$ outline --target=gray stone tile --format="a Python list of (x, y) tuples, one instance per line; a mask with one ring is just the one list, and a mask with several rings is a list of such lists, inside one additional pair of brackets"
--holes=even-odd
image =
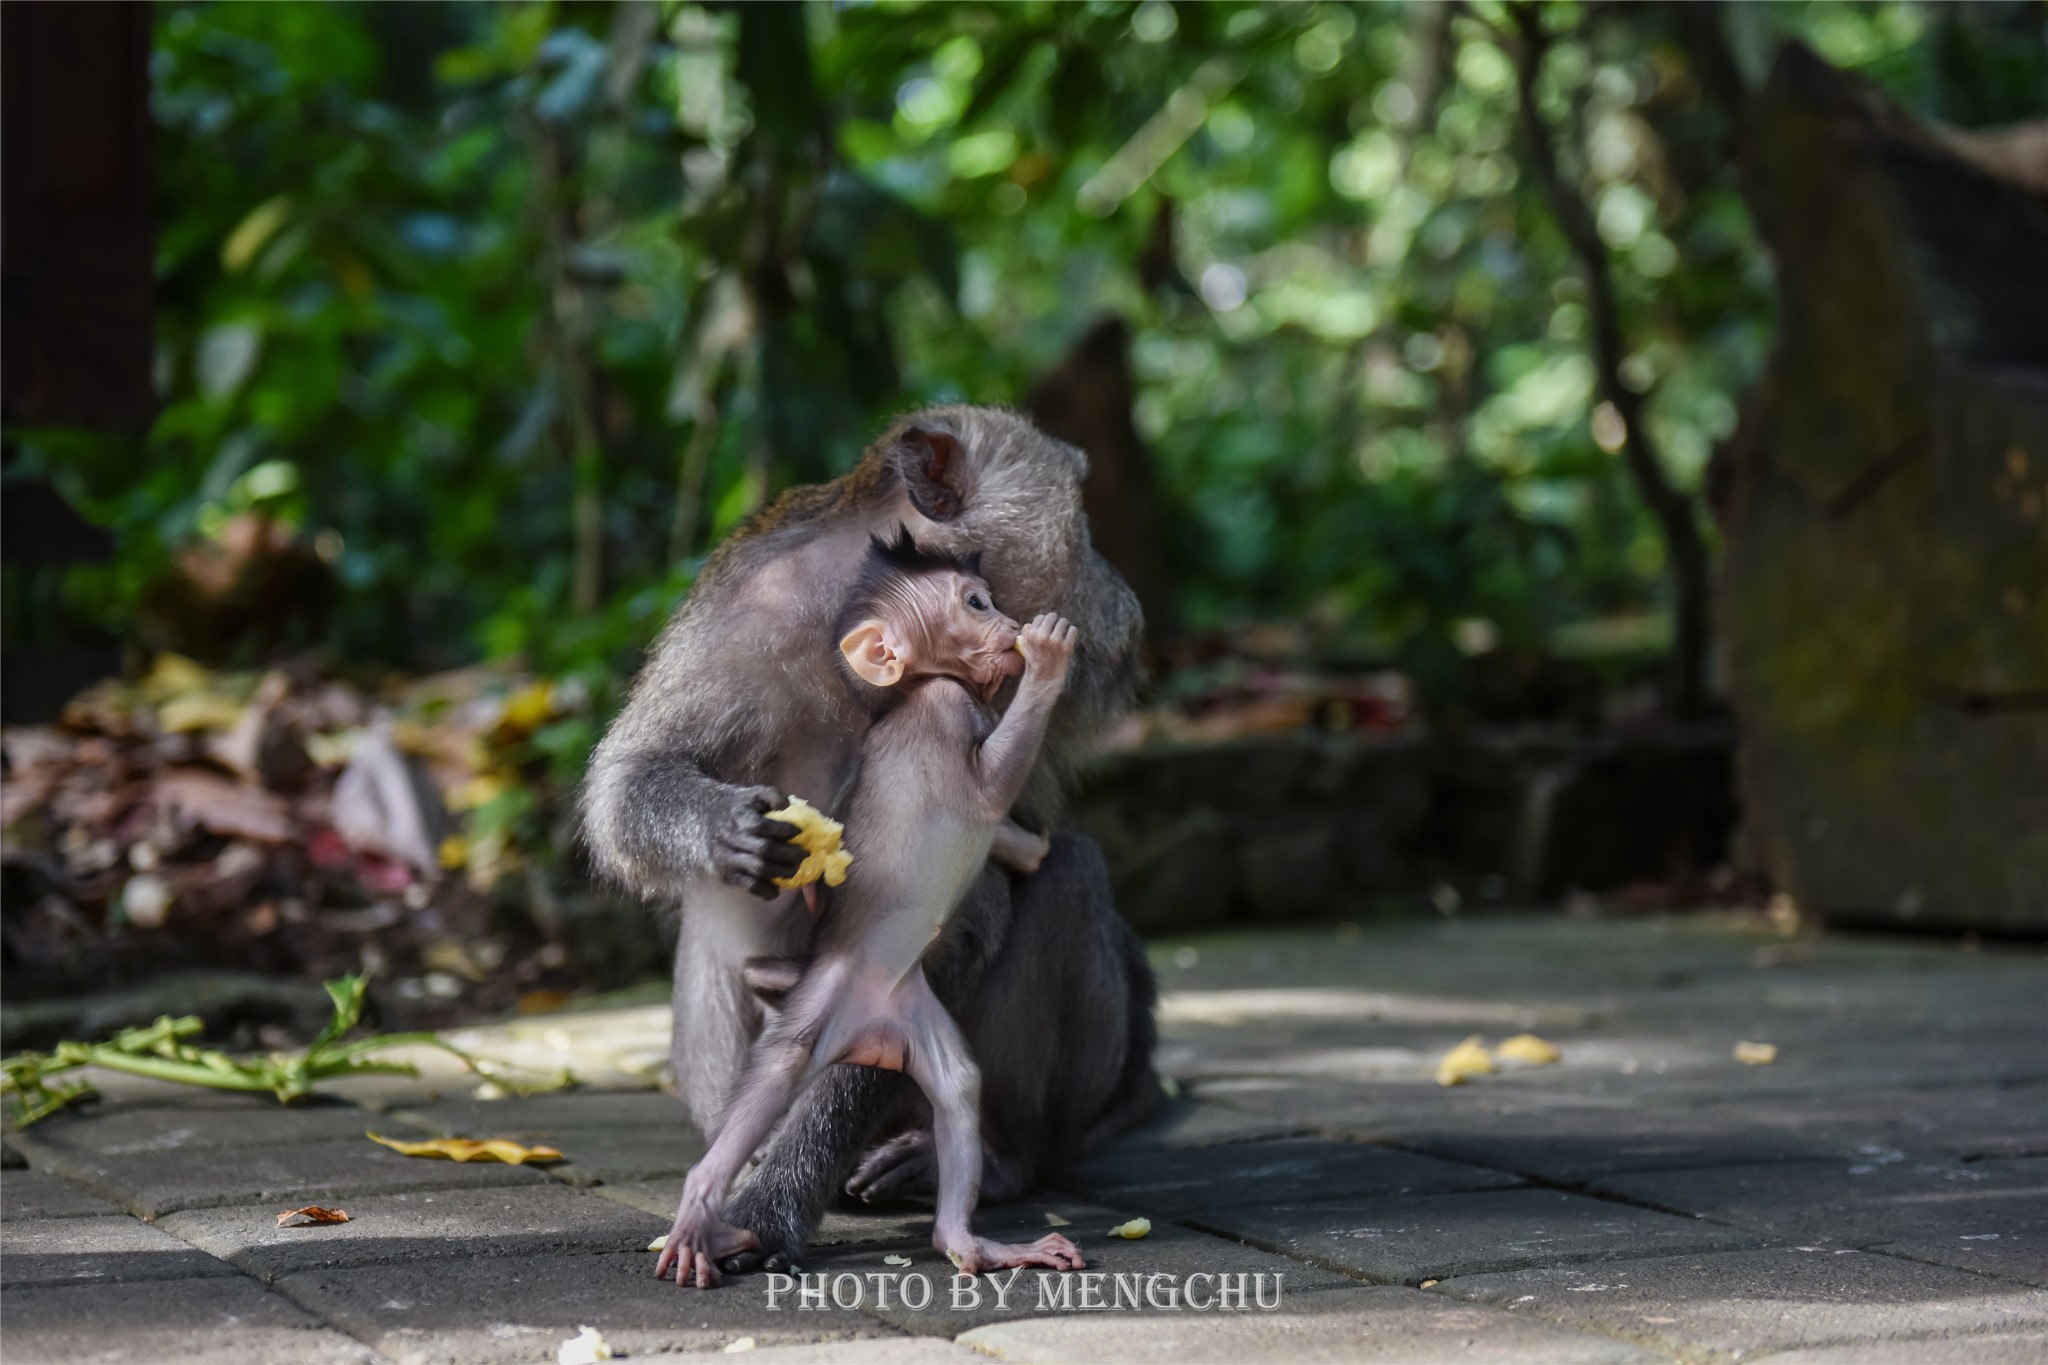
[(550, 1178), (585, 1186), (666, 1178), (678, 1182), (703, 1154), (704, 1145), (693, 1129), (627, 1126), (614, 1128), (557, 1128), (535, 1136), (533, 1140), (545, 1141), (564, 1153), (567, 1161), (545, 1168)]
[(1168, 1365), (1254, 1365), (1259, 1362), (1285, 1362), (1289, 1365), (1443, 1365), (1494, 1362), (1510, 1365), (1630, 1365), (1664, 1359), (1637, 1346), (1393, 1287), (1354, 1287), (1285, 1299), (1278, 1312), (1153, 1314), (1095, 1313), (1004, 1322), (975, 1328), (960, 1341), (1000, 1360), (1045, 1365), (1079, 1365), (1088, 1361), (1164, 1362)]
[(298, 1307), (251, 1280), (237, 1277), (202, 1282), (174, 1281), (22, 1288), (0, 1294), (8, 1365), (307, 1365), (372, 1365), (374, 1357), (362, 1344), (326, 1327)]
[(13, 1219), (58, 1218), (101, 1215), (119, 1212), (118, 1208), (69, 1181), (48, 1172), (31, 1170), (13, 1170), (0, 1177), (0, 1225)]
[(643, 1253), (533, 1256), (444, 1262), (428, 1270), (413, 1264), (302, 1272), (278, 1281), (279, 1290), (401, 1365), (482, 1365), (546, 1360), (585, 1323), (600, 1330), (616, 1351), (635, 1357), (662, 1351), (715, 1351), (748, 1335), (764, 1346), (893, 1333), (860, 1313), (805, 1314), (768, 1308), (760, 1277), (745, 1277), (713, 1291), (687, 1289), (653, 1278), (654, 1255)]
[(1195, 1218), (1196, 1225), (1377, 1281), (1412, 1284), (1427, 1280), (1537, 1266), (1645, 1257), (1758, 1245), (1763, 1239), (1754, 1233), (1558, 1191), (1516, 1189), (1429, 1196), (1402, 1196), (1290, 1206), (1246, 1205)]
[(2048, 1216), (2026, 1223), (2005, 1223), (2000, 1231), (1917, 1238), (1881, 1244), (1875, 1250), (2048, 1287)]
[(21, 1134), (19, 1140), (35, 1165), (43, 1152), (89, 1156), (144, 1156), (183, 1151), (214, 1151), (287, 1143), (307, 1143), (355, 1138), (377, 1124), (373, 1116), (357, 1106), (335, 1103), (284, 1106), (269, 1097), (229, 1096), (203, 1104), (134, 1106), (113, 1104), (57, 1114)]
[(254, 1203), (287, 1206), (361, 1195), (424, 1189), (535, 1185), (547, 1182), (535, 1169), (490, 1162), (465, 1163), (406, 1157), (360, 1137), (353, 1141), (255, 1147), (236, 1151), (231, 1161), (214, 1151), (181, 1151), (105, 1157), (49, 1152), (48, 1167), (139, 1215), (154, 1218), (177, 1210)]
[(350, 1223), (278, 1228), (270, 1206), (242, 1206), (185, 1211), (164, 1216), (162, 1228), (268, 1282), (299, 1271), (393, 1262), (436, 1263), (453, 1258), (480, 1258), (560, 1252), (641, 1252), (670, 1222), (566, 1186), (543, 1183), (529, 1186), (427, 1191), (346, 1199)]
[[(748, 1365), (987, 1365), (989, 1356), (939, 1337), (892, 1337), (761, 1348), (748, 1354)], [(701, 1353), (667, 1353), (653, 1357), (634, 1357), (634, 1365), (703, 1365), (704, 1357)]]
[(157, 1228), (124, 1214), (115, 1213), (104, 1216), (51, 1219), (9, 1219), (0, 1225), (0, 1283), (9, 1286), (73, 1284), (86, 1281), (119, 1282), (200, 1278), (235, 1275), (233, 1268)]
[(1757, 1365), (2038, 1365), (2048, 1358), (2048, 1332), (1976, 1334), (1963, 1337), (1811, 1348), (1775, 1354), (1758, 1359)]
[(393, 1108), (392, 1117), (438, 1135), (478, 1137), (544, 1138), (568, 1129), (647, 1127), (682, 1135), (695, 1133), (681, 1100), (658, 1091), (569, 1091), (488, 1101), (471, 1098), (445, 1098), (437, 1102)]
[[(1089, 1201), (1049, 1192), (1019, 1201), (981, 1207), (975, 1214), (975, 1228), (986, 1236), (1013, 1239), (1029, 1232), (1033, 1236), (1063, 1225), (1047, 1222), (1048, 1215), (1066, 1219), (1068, 1224), (1113, 1226), (1128, 1216)], [(931, 1211), (912, 1208), (867, 1208), (842, 1206), (827, 1209), (811, 1242), (817, 1248), (853, 1243), (928, 1243), (932, 1231)], [(590, 1192), (660, 1218), (664, 1232), (673, 1218), (683, 1185), (680, 1177), (603, 1185)]]
[(1282, 1139), (1274, 1141), (1161, 1151), (1109, 1153), (1082, 1163), (1057, 1178), (1063, 1187), (1155, 1219), (1208, 1212), (1235, 1204), (1291, 1202), (1382, 1194), (1500, 1187), (1519, 1183), (1515, 1177), (1384, 1148), (1316, 1139)]
[[(916, 1308), (905, 1304), (899, 1287), (885, 1309), (869, 1299), (865, 1311), (897, 1328), (920, 1335), (952, 1335), (982, 1324), (1055, 1311), (1083, 1311), (1083, 1292), (1100, 1292), (1105, 1304), (1115, 1302), (1120, 1281), (1133, 1302), (1156, 1276), (1162, 1286), (1184, 1283), (1190, 1274), (1241, 1275), (1250, 1294), (1254, 1275), (1264, 1275), (1266, 1289), (1291, 1298), (1352, 1287), (1353, 1281), (1331, 1272), (1226, 1239), (1155, 1221), (1152, 1233), (1138, 1242), (1109, 1238), (1105, 1224), (1075, 1225), (1056, 1229), (1076, 1244), (1088, 1262), (1086, 1271), (1066, 1274), (1030, 1269), (979, 1278), (980, 1302), (963, 1285), (958, 1307), (951, 1296), (955, 1273), (947, 1260), (924, 1243), (900, 1247), (912, 1265), (895, 1270), (879, 1263), (885, 1247), (828, 1247), (805, 1258), (804, 1271), (834, 1277), (847, 1272), (923, 1278), (933, 1289), (930, 1303)], [(1148, 1304), (1136, 1311), (1152, 1316), (1162, 1310)], [(996, 1283), (1009, 1287), (1007, 1299), (995, 1292)]]
[(1775, 1248), (1524, 1271), (1447, 1280), (1435, 1290), (1577, 1327), (1633, 1339), (1660, 1350), (1695, 1357), (1744, 1355), (1813, 1346), (1995, 1331), (2027, 1331), (2048, 1325), (2048, 1291), (1892, 1257), (1848, 1250)]
[(1610, 1176), (1596, 1180), (1591, 1187), (1662, 1208), (1834, 1246), (1869, 1246), (1877, 1243), (1975, 1237), (1991, 1240), (2029, 1226), (2048, 1225), (2048, 1159), (1967, 1162), (1910, 1160), (1898, 1149), (1874, 1147), (1850, 1161), (1808, 1162)]
[(1242, 1112), (1184, 1097), (1170, 1101), (1153, 1121), (1123, 1137), (1106, 1149), (1105, 1154), (1255, 1141), (1300, 1136), (1307, 1131), (1301, 1123)]

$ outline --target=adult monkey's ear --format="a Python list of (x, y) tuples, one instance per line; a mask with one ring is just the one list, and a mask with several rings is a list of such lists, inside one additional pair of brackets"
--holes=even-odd
[(949, 433), (931, 428), (911, 427), (904, 432), (899, 448), (900, 466), (910, 500), (919, 513), (935, 522), (946, 522), (959, 515), (965, 505), (965, 464), (960, 441)]
[(840, 649), (848, 664), (859, 677), (874, 686), (885, 688), (892, 687), (901, 680), (905, 671), (906, 662), (895, 641), (891, 639), (885, 623), (878, 619), (870, 619), (857, 626), (841, 640)]

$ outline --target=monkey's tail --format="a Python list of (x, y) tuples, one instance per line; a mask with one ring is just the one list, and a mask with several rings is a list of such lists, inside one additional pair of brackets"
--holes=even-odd
[(1119, 916), (1113, 916), (1118, 950), (1125, 979), (1128, 1014), (1127, 1049), (1115, 1096), (1110, 1108), (1089, 1130), (1080, 1149), (1084, 1155), (1144, 1124), (1156, 1114), (1167, 1098), (1152, 1064), (1157, 1038), (1155, 1014), (1157, 985), (1139, 937)]

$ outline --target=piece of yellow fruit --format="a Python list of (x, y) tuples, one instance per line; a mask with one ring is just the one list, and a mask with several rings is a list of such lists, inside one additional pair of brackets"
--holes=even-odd
[(1461, 1084), (1473, 1076), (1492, 1073), (1495, 1069), (1493, 1059), (1478, 1034), (1463, 1041), (1444, 1056), (1437, 1065), (1435, 1076), (1438, 1084), (1445, 1087)]
[(1151, 1230), (1150, 1220), (1140, 1216), (1109, 1230), (1108, 1236), (1128, 1240), (1137, 1240), (1146, 1237)]
[(366, 1132), (370, 1139), (405, 1156), (447, 1159), (460, 1162), (493, 1160), (515, 1165), (560, 1160), (564, 1157), (559, 1150), (543, 1145), (527, 1146), (505, 1139), (478, 1140), (462, 1138), (442, 1138), (413, 1142), (389, 1139), (372, 1132)]
[(829, 818), (802, 798), (792, 796), (788, 807), (768, 813), (766, 817), (796, 825), (798, 832), (788, 841), (804, 849), (808, 855), (791, 877), (775, 879), (774, 884), (785, 889), (794, 888), (822, 879), (828, 887), (837, 887), (844, 882), (851, 858), (842, 848), (843, 824)]
[(1779, 1052), (1776, 1044), (1739, 1041), (1734, 1045), (1733, 1054), (1735, 1060), (1746, 1065), (1768, 1065), (1774, 1063)]
[(1545, 1065), (1557, 1063), (1561, 1058), (1561, 1052), (1556, 1046), (1533, 1034), (1523, 1033), (1506, 1039), (1494, 1049), (1494, 1058), (1498, 1061), (1517, 1061), (1533, 1065)]
[(594, 1365), (617, 1358), (603, 1334), (588, 1325), (579, 1328), (578, 1335), (561, 1343), (557, 1353), (557, 1365)]

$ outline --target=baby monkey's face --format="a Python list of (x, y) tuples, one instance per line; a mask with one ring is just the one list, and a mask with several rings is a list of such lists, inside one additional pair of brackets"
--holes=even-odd
[(1016, 647), (1020, 626), (996, 607), (987, 582), (976, 575), (951, 569), (899, 574), (875, 598), (874, 615), (861, 622), (840, 643), (841, 651), (856, 674), (874, 686), (890, 687), (924, 677), (949, 676), (959, 680), (982, 698), (990, 701), (1006, 679), (1022, 674), (1025, 662)]
[(987, 583), (975, 575), (947, 572), (922, 576), (930, 604), (925, 631), (931, 658), (917, 671), (932, 674), (946, 674), (961, 679), (986, 700), (992, 697), (1006, 679), (1022, 674), (1025, 660), (1016, 647), (1020, 625), (997, 608)]

